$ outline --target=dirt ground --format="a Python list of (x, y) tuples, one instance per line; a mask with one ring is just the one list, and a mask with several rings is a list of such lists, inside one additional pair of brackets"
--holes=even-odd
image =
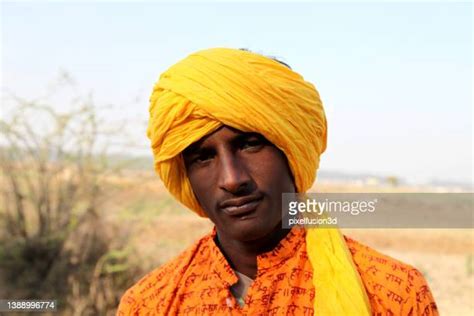
[[(436, 300), (441, 315), (474, 315), (474, 271), (473, 254), (474, 234), (472, 230), (359, 230), (343, 230), (345, 234), (381, 252), (418, 268), (425, 276)], [(148, 228), (142, 231), (135, 241), (144, 260), (148, 265), (149, 269), (153, 269), (154, 261), (158, 265), (172, 258), (188, 245), (211, 229), (212, 225), (206, 221), (199, 219), (192, 214), (167, 219), (165, 224), (163, 219), (154, 220)], [(180, 237), (174, 237), (177, 233), (177, 225)], [(156, 258), (161, 258), (157, 263)]]
[[(441, 315), (474, 315), (474, 230), (468, 229), (344, 229), (343, 233), (379, 251), (416, 267), (425, 275), (437, 303)], [(139, 197), (141, 204), (136, 207), (139, 211), (128, 208), (121, 216), (134, 230), (133, 237), (130, 241), (137, 253), (142, 266), (145, 270), (149, 270), (164, 263), (174, 257), (198, 238), (208, 232), (212, 227), (211, 223), (198, 217), (175, 202), (163, 189), (159, 184), (155, 183), (145, 188), (135, 189), (127, 191), (135, 198)], [(361, 188), (355, 188), (347, 186), (317, 188), (324, 192), (361, 191)], [(119, 199), (115, 203), (123, 203)], [(408, 190), (404, 188), (399, 191)]]

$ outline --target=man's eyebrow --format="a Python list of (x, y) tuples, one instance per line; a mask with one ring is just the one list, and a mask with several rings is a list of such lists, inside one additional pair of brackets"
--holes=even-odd
[[(205, 143), (205, 139), (202, 139), (190, 145), (183, 151), (183, 155), (186, 156), (197, 154), (202, 151), (208, 149)], [(256, 132), (240, 132), (228, 140), (232, 143), (238, 143), (252, 137), (256, 137), (261, 140), (266, 141), (267, 141), (265, 137), (262, 135)]]
[(242, 132), (237, 135), (231, 140), (232, 142), (236, 141), (240, 141), (245, 140), (252, 137), (256, 137), (263, 140), (264, 139), (265, 139), (262, 135), (256, 132)]
[(201, 146), (202, 146), (203, 141), (201, 140), (190, 145), (182, 152), (183, 156), (187, 156), (195, 154), (199, 152), (202, 148)]

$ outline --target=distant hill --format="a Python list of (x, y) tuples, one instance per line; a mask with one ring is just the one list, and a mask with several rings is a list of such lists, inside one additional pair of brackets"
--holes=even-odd
[[(359, 183), (367, 185), (382, 185), (393, 184), (396, 182), (397, 185), (420, 185), (434, 187), (459, 188), (465, 190), (474, 190), (474, 183), (453, 181), (440, 179), (436, 179), (423, 183), (411, 183), (406, 179), (393, 175), (380, 175), (369, 173), (352, 173), (334, 170), (318, 170), (318, 181), (327, 181), (348, 182)], [(125, 169), (139, 171), (151, 171), (154, 169), (153, 164), (153, 158), (151, 154), (148, 156), (140, 155), (135, 156), (127, 153), (114, 153), (108, 155), (108, 161), (110, 166), (120, 166)], [(5, 147), (0, 146), (0, 150), (9, 150)]]

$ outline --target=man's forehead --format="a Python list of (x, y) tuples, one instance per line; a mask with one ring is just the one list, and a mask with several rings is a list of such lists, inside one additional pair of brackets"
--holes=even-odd
[(188, 146), (183, 152), (184, 153), (192, 152), (196, 150), (201, 147), (205, 146), (217, 139), (227, 141), (231, 141), (237, 138), (253, 136), (259, 136), (263, 138), (265, 137), (257, 132), (246, 132), (226, 125), (222, 125), (216, 130), (202, 137), (202, 138)]

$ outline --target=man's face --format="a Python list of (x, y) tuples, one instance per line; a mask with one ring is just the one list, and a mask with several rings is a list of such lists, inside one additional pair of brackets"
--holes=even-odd
[(255, 133), (246, 133), (224, 126), (188, 147), (183, 153), (187, 173), (195, 195), (210, 219), (215, 224), (220, 236), (241, 241), (250, 241), (260, 239), (281, 228), (281, 213), (282, 193), (289, 192), (295, 192), (295, 188), (285, 155), (276, 147), (259, 134)]

